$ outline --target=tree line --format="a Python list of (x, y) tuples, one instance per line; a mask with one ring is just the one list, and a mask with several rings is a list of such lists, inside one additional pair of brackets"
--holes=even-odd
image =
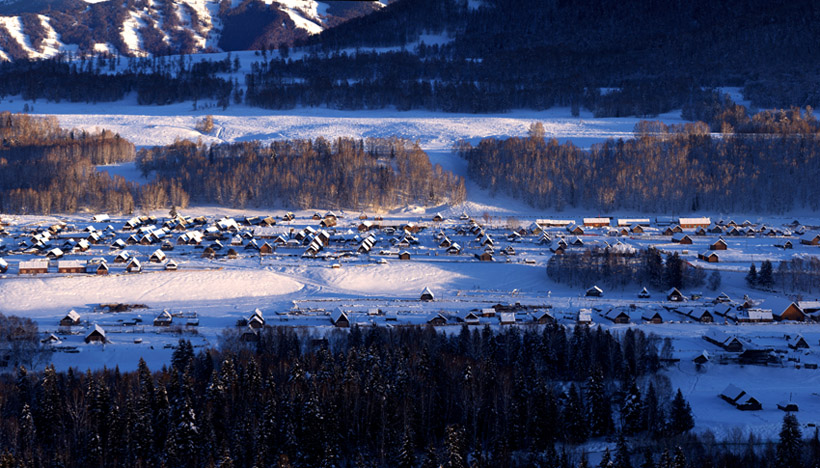
[(622, 289), (628, 286), (644, 286), (657, 290), (667, 290), (674, 287), (679, 289), (703, 286), (706, 280), (706, 273), (701, 269), (690, 265), (676, 253), (668, 254), (665, 260), (657, 249), (651, 248), (624, 254), (613, 252), (610, 248), (596, 248), (579, 250), (568, 250), (564, 254), (551, 256), (547, 266), (547, 275), (555, 282), (587, 288), (596, 285)]
[(251, 205), (280, 205), (301, 207), (326, 206), (342, 208), (389, 208), (409, 204), (461, 203), (467, 196), (463, 179), (431, 164), (426, 153), (416, 145), (396, 138), (356, 140), (342, 137), (331, 142), (320, 137), (314, 140), (298, 140), (276, 141), (268, 145), (257, 141), (240, 143), (208, 145), (183, 141), (164, 147), (157, 147), (141, 150), (137, 156), (138, 167), (145, 173), (155, 171), (159, 179), (178, 186), (194, 200), (240, 207)]
[[(816, 133), (792, 133), (784, 122), (778, 132), (779, 120), (786, 121), (795, 113), (767, 113), (749, 124), (756, 132), (751, 134), (728, 133), (718, 137), (710, 136), (708, 125), (702, 123), (668, 126), (658, 122), (642, 122), (636, 126), (636, 138), (629, 140), (608, 140), (585, 151), (570, 143), (560, 144), (554, 139), (546, 140), (536, 123), (529, 137), (501, 139), (485, 138), (474, 147), (466, 142), (459, 142), (454, 149), (468, 161), (468, 175), (492, 194), (503, 193), (522, 200), (534, 207), (562, 210), (572, 206), (600, 210), (630, 209), (644, 212), (751, 211), (781, 213), (797, 208), (820, 209), (820, 190), (814, 182), (820, 174), (820, 140)], [(816, 128), (816, 122), (810, 114), (805, 120), (806, 129)], [(793, 127), (800, 128), (804, 121), (799, 121)]]

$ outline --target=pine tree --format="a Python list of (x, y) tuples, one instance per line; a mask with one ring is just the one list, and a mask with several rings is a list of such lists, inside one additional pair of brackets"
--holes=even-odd
[(465, 453), (463, 430), (457, 425), (449, 425), (446, 429), (445, 445), (447, 460), (445, 464), (445, 468), (467, 468)]
[(20, 427), (18, 437), (18, 448), (17, 452), (24, 461), (30, 466), (34, 463), (35, 444), (36, 438), (36, 432), (34, 420), (28, 404), (24, 404), (22, 410), (19, 421)]
[(405, 428), (403, 436), (401, 449), (398, 458), (396, 466), (399, 468), (414, 468), (416, 464), (415, 448), (412, 435), (409, 428)]
[(609, 434), (614, 426), (610, 401), (605, 392), (603, 381), (603, 374), (600, 368), (596, 368), (591, 374), (587, 382), (587, 394), (588, 420), (590, 431), (590, 435), (594, 437)]
[(710, 273), (708, 280), (708, 288), (713, 291), (715, 291), (719, 289), (721, 285), (722, 279), (719, 270), (715, 270)]
[(426, 449), (424, 458), (421, 464), (421, 468), (437, 468), (439, 467), (437, 451), (435, 447), (431, 442)]
[(777, 446), (776, 455), (776, 466), (780, 468), (793, 467), (797, 467), (801, 466), (801, 459), (803, 444), (802, 436), (797, 419), (792, 413), (788, 413), (784, 416), (780, 435), (780, 439)]
[(664, 411), (658, 400), (654, 385), (650, 382), (643, 403), (644, 427), (653, 438), (658, 438), (662, 435), (666, 425)]
[(628, 389), (621, 408), (622, 432), (627, 435), (631, 435), (640, 432), (643, 428), (643, 419), (641, 395), (636, 383), (632, 381)]
[(758, 277), (757, 281), (759, 286), (763, 288), (770, 288), (774, 285), (773, 266), (770, 260), (766, 260), (761, 264), (761, 268)]
[(672, 468), (686, 468), (687, 465), (686, 458), (682, 449), (679, 445), (675, 450), (674, 459), (673, 458)]
[(610, 468), (614, 467), (614, 464), (612, 460), (610, 451), (608, 447), (607, 447), (598, 466), (598, 468)]
[(694, 421), (691, 408), (689, 404), (684, 398), (680, 389), (679, 388), (670, 406), (669, 425), (669, 431), (673, 434), (680, 434), (688, 431), (694, 428)]
[(745, 278), (746, 283), (750, 287), (756, 287), (758, 284), (758, 276), (756, 266), (752, 263)]
[(571, 443), (577, 444), (585, 442), (588, 436), (588, 427), (585, 415), (584, 406), (576, 386), (573, 383), (570, 387), (563, 417), (565, 424), (567, 440)]
[(621, 433), (618, 438), (617, 443), (614, 464), (615, 468), (632, 468), (630, 457), (631, 458), (630, 451), (623, 434)]

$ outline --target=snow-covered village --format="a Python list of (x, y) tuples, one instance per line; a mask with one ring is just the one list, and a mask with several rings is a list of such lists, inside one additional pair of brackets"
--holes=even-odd
[(166, 467), (171, 468), (817, 468), (820, 464), (820, 121), (816, 115), (820, 10), (811, 2), (642, 2), (509, 0), (0, 0), (0, 468)]

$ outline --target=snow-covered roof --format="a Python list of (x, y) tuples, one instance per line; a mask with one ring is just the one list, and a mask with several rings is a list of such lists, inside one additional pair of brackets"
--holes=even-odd
[(430, 291), (429, 287), (424, 287), (424, 288), (421, 293), (422, 298), (423, 297), (428, 296), (432, 298), (434, 298), (435, 297), (431, 290)]
[(65, 318), (68, 318), (73, 321), (76, 322), (80, 320), (80, 316), (76, 311), (72, 309), (66, 314)]
[(619, 227), (636, 225), (650, 224), (650, 218), (619, 218), (617, 221), (617, 224)]
[(91, 331), (85, 336), (88, 337), (95, 333), (95, 332), (98, 333), (104, 337), (105, 337), (105, 332), (98, 324), (94, 324)]
[(721, 393), (721, 395), (733, 401), (736, 401), (743, 396), (746, 392), (733, 384), (729, 384)]
[(707, 225), (707, 226), (711, 224), (711, 219), (708, 217), (694, 217), (692, 218), (679, 218), (678, 224), (683, 225)]

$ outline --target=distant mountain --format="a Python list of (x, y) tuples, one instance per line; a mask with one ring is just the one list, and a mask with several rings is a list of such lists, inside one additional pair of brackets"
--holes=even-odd
[(0, 60), (34, 59), (51, 57), (62, 52), (91, 54), (98, 53), (127, 56), (165, 55), (169, 54), (254, 49), (293, 43), (354, 18), (374, 12), (385, 5), (379, 2), (362, 1), (264, 0), (0, 0)]

